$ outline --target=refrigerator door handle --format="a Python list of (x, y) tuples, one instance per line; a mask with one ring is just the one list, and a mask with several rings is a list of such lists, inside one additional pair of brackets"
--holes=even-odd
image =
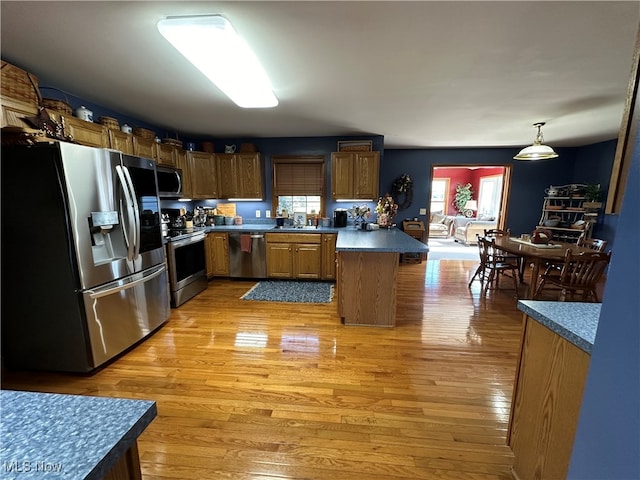
[(128, 229), (123, 229), (128, 250), (127, 255), (127, 259), (130, 261), (134, 259), (134, 248), (135, 238), (129, 238), (135, 235), (135, 224), (133, 208), (133, 203), (126, 179), (123, 172), (122, 166), (118, 165), (115, 168), (125, 197), (129, 227)]
[(150, 274), (128, 283), (114, 287), (102, 289), (97, 291), (93, 290), (87, 291), (91, 299), (95, 299), (113, 294), (136, 286), (137, 285), (144, 283), (154, 278), (164, 272), (166, 268), (164, 264), (159, 266), (157, 270)]
[(129, 169), (125, 166), (123, 166), (124, 175), (127, 180), (132, 198), (132, 202), (134, 213), (135, 234), (134, 237), (134, 248), (133, 259), (137, 259), (139, 257), (140, 249), (141, 234), (140, 227), (140, 213), (135, 188), (129, 172)]

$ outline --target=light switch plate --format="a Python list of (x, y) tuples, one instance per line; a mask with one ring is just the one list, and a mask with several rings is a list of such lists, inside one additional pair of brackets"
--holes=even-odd
[(265, 216), (266, 218), (270, 218), (271, 216), (271, 212), (270, 210), (266, 210), (265, 212)]
[(260, 218), (261, 214), (261, 211), (260, 210), (256, 210), (256, 218)]
[(422, 215), (426, 215), (427, 211), (427, 209), (426, 208), (422, 208), (419, 211), (421, 216)]

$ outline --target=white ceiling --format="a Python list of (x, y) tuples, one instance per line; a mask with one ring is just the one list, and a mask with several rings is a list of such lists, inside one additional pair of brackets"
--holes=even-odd
[[(1, 50), (3, 58), (13, 62), (73, 94), (122, 113), (183, 134), (218, 137), (267, 137), (384, 135), (387, 148), (523, 146), (534, 140), (534, 122), (545, 121), (545, 143), (555, 146), (577, 146), (617, 138), (625, 100), (640, 11), (640, 2), (479, 1), (281, 2), (195, 2), (183, 1), (147, 2), (17, 2), (1, 1)], [(267, 71), (281, 104), (274, 109), (244, 110), (235, 106), (160, 36), (155, 24), (165, 16), (222, 13), (251, 44)]]

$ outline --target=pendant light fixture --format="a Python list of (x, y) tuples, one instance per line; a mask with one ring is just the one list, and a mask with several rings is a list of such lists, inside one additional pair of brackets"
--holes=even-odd
[(522, 149), (516, 156), (512, 157), (517, 160), (540, 160), (556, 158), (559, 156), (551, 147), (541, 144), (544, 140), (541, 131), (541, 127), (545, 125), (545, 122), (540, 122), (533, 124), (537, 129), (537, 133), (532, 145)]

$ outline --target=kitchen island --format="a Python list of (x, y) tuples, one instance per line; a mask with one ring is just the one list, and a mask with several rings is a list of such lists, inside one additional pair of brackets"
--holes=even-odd
[(141, 479), (141, 475), (137, 447), (137, 438), (150, 423), (157, 414), (156, 405), (154, 401), (2, 390), (0, 394), (0, 401), (2, 417), (0, 455), (1, 478), (22, 480), (47, 478), (89, 480), (130, 480)]
[(508, 443), (514, 452), (513, 477), (519, 479), (566, 478), (574, 440), (591, 353), (597, 329), (601, 304), (574, 302), (554, 302), (521, 300), (517, 307), (524, 312), (520, 359), (516, 371), (508, 437)]
[(340, 231), (336, 242), (337, 262), (337, 291), (338, 313), (344, 320), (345, 325), (353, 325), (387, 327), (395, 327), (396, 309), (396, 301), (399, 261), (400, 253), (411, 253), (422, 254), (428, 252), (428, 246), (396, 228), (367, 231), (347, 228)]

